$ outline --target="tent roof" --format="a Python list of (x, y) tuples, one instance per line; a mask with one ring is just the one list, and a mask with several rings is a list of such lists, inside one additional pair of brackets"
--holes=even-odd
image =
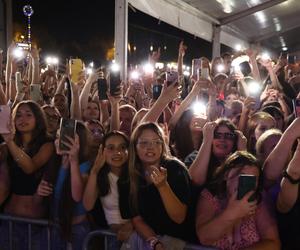
[(274, 50), (279, 51), (284, 47), (286, 47), (293, 52), (300, 50), (300, 37), (297, 32), (300, 31), (300, 0), (150, 0), (128, 0), (131, 5), (140, 10), (150, 15), (186, 31), (209, 41), (212, 41), (214, 25), (221, 25), (221, 43), (233, 47), (237, 43), (247, 46), (250, 43), (260, 42), (262, 45)]

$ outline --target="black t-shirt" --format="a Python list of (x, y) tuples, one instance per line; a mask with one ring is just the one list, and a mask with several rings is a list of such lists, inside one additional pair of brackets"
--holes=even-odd
[(284, 214), (280, 213), (277, 214), (278, 223), (279, 231), (280, 236), (283, 250), (299, 250), (300, 246), (300, 194), (299, 196), (300, 189), (298, 192), (298, 199), (294, 206), (289, 212)]
[[(164, 235), (164, 234), (187, 240), (191, 237), (190, 233), (191, 229), (186, 220), (182, 224), (178, 224), (171, 220), (167, 213), (160, 195), (156, 187), (152, 184), (147, 184), (145, 179), (141, 178), (139, 181), (138, 198), (138, 213), (133, 213), (130, 209), (128, 200), (129, 194), (129, 182), (119, 182), (119, 192), (121, 216), (125, 219), (132, 218), (138, 215), (142, 217), (146, 224), (147, 224), (154, 230), (156, 234)], [(190, 207), (191, 194), (190, 185), (190, 180), (187, 169), (185, 167), (182, 163), (176, 160), (169, 160), (162, 162), (162, 166), (167, 169), (167, 180), (169, 185), (176, 196), (180, 201)]]

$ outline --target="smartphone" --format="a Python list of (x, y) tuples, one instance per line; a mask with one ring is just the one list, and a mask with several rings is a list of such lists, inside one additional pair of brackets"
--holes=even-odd
[(168, 86), (176, 82), (178, 82), (178, 72), (174, 71), (169, 71), (167, 72), (166, 73), (166, 78), (167, 86)]
[(110, 94), (113, 96), (117, 95), (117, 94), (120, 90), (121, 79), (120, 75), (120, 71), (110, 71), (109, 76), (109, 84)]
[(66, 136), (73, 138), (75, 138), (76, 124), (76, 120), (72, 119), (61, 118), (59, 132), (60, 130), (59, 137), (59, 149), (62, 150), (69, 150), (69, 149), (66, 145), (61, 142), (65, 141), (68, 142), (68, 139), (67, 141)]
[(156, 84), (152, 86), (153, 94), (153, 99), (156, 100), (158, 99), (161, 93), (162, 89), (162, 85), (158, 84)]
[(98, 93), (99, 99), (100, 100), (108, 100), (107, 93), (108, 88), (107, 84), (107, 80), (103, 77), (102, 79), (102, 77), (97, 80)]
[[(249, 192), (251, 191), (255, 191), (256, 189), (256, 185), (257, 177), (254, 175), (249, 175), (241, 174), (240, 176), (239, 174), (238, 188), (238, 192), (237, 199), (240, 200)], [(254, 194), (249, 198), (248, 202), (253, 201), (256, 199), (255, 194)]]
[(200, 69), (201, 69), (201, 59), (193, 59), (192, 62), (192, 76), (194, 79), (198, 79)]
[(43, 100), (42, 95), (41, 89), (41, 85), (39, 84), (31, 84), (30, 87), (30, 99), (36, 102), (38, 102), (42, 100)]
[(296, 118), (299, 117), (300, 117), (300, 99), (294, 99), (293, 101), (294, 113)]
[(296, 56), (290, 55), (287, 56), (288, 64), (295, 64), (296, 62)]
[(8, 124), (10, 120), (11, 109), (10, 108), (8, 105), (0, 105), (0, 134), (6, 134), (10, 133), (9, 129), (8, 128)]
[(205, 61), (201, 60), (201, 71), (199, 73), (199, 77), (200, 75), (202, 79), (203, 78), (208, 79), (209, 77), (209, 68), (205, 66), (204, 67), (204, 62)]
[(80, 74), (84, 67), (83, 61), (81, 59), (77, 58), (75, 59), (70, 59), (69, 62), (70, 76), (71, 74), (71, 81), (74, 83), (78, 83)]

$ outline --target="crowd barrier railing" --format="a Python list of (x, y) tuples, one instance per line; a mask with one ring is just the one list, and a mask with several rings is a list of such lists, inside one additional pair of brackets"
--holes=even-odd
[[(47, 220), (35, 219), (20, 217), (11, 216), (11, 215), (0, 214), (0, 221), (7, 221), (9, 225), (9, 250), (13, 250), (13, 227), (14, 223), (18, 223), (27, 224), (28, 229), (28, 233), (27, 237), (28, 241), (28, 249), (31, 250), (32, 248), (32, 226), (34, 225), (44, 227), (47, 231), (47, 250), (51, 250), (51, 228), (55, 224)], [(104, 250), (108, 250), (108, 237), (117, 236), (109, 230), (102, 229), (98, 229), (90, 232), (86, 237), (83, 243), (83, 250), (88, 250), (89, 244), (92, 239), (97, 236), (103, 237), (104, 241)], [(187, 244), (184, 249), (187, 250), (212, 250), (214, 249), (197, 245)]]
[(7, 221), (9, 226), (9, 250), (13, 250), (13, 227), (14, 223), (18, 223), (27, 224), (28, 229), (28, 233), (27, 237), (28, 241), (28, 249), (31, 250), (32, 248), (32, 225), (35, 225), (43, 227), (47, 230), (47, 250), (50, 250), (51, 246), (51, 244), (50, 227), (54, 224), (47, 220), (34, 219), (21, 217), (12, 216), (10, 215), (0, 214), (0, 222), (3, 221)]

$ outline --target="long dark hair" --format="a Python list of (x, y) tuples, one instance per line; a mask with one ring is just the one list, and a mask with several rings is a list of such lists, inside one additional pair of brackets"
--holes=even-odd
[[(189, 109), (185, 111), (184, 112), (173, 129), (171, 131), (171, 144), (174, 149), (175, 149), (176, 155), (179, 159), (183, 161), (189, 154), (195, 150), (192, 138), (192, 132), (190, 128), (190, 124), (194, 114), (193, 110)], [(201, 145), (202, 141), (198, 141), (199, 145)]]
[[(60, 200), (59, 199), (58, 214), (59, 224), (61, 227), (63, 235), (67, 240), (71, 240), (72, 226), (72, 221), (75, 203), (75, 202), (72, 198), (71, 186), (71, 182), (70, 169), (68, 169), (68, 173), (63, 186), (62, 193)], [(78, 134), (80, 143), (80, 148), (78, 157), (79, 159), (79, 164), (90, 160), (89, 150), (90, 148), (90, 135), (88, 130), (82, 122), (77, 121), (76, 128), (76, 133)], [(61, 161), (60, 164), (61, 166)]]
[(164, 132), (163, 131), (158, 124), (151, 122), (147, 122), (141, 124), (135, 128), (131, 136), (129, 150), (129, 157), (128, 170), (130, 182), (129, 200), (130, 208), (134, 211), (138, 211), (138, 195), (139, 179), (144, 177), (144, 169), (142, 163), (137, 154), (137, 145), (138, 139), (141, 135), (144, 130), (151, 130), (157, 134), (159, 138), (163, 143), (162, 147), (161, 162), (170, 159), (176, 159), (171, 156), (169, 148), (165, 140)]
[[(34, 151), (37, 151), (33, 149), (39, 149), (42, 144), (46, 142), (44, 141), (50, 140), (50, 136), (47, 132), (47, 125), (45, 115), (39, 104), (31, 100), (27, 100), (19, 103), (15, 107), (12, 112), (12, 118), (14, 125), (15, 123), (16, 115), (19, 108), (23, 105), (27, 105), (32, 112), (35, 118), (35, 127), (33, 131), (32, 132), (32, 136), (31, 140), (28, 145), (28, 148)], [(22, 139), (21, 134), (17, 129), (15, 135), (14, 139), (15, 143), (19, 146), (22, 146)]]
[[(208, 169), (207, 179), (210, 180), (212, 177), (215, 171), (222, 163), (214, 154), (212, 151), (211, 154)], [(220, 118), (216, 120), (217, 125), (215, 129), (215, 132), (219, 127), (223, 127), (222, 126), (226, 127), (233, 133), (235, 133), (236, 127), (229, 119), (225, 118)], [(233, 147), (231, 151), (231, 153), (234, 153), (237, 149), (237, 137), (234, 141)]]
[[(106, 162), (105, 164), (101, 169), (97, 177), (97, 182), (99, 193), (100, 196), (103, 197), (107, 195), (110, 191), (110, 184), (109, 182), (108, 175), (111, 169), (109, 165)], [(104, 148), (108, 139), (112, 137), (122, 137), (124, 140), (128, 149), (129, 145), (129, 140), (127, 136), (122, 132), (118, 131), (111, 131), (103, 137), (102, 147)], [(125, 166), (122, 167), (122, 172), (126, 171)], [(127, 160), (127, 162), (123, 164), (127, 166), (128, 162)]]
[(261, 193), (263, 189), (263, 176), (261, 163), (259, 161), (255, 156), (250, 153), (246, 151), (236, 151), (236, 152), (227, 158), (227, 159), (216, 172), (211, 182), (207, 184), (207, 189), (215, 196), (219, 197), (221, 199), (225, 198), (227, 193), (226, 176), (232, 168), (233, 169), (242, 168), (247, 165), (251, 166), (255, 166), (259, 170), (258, 185), (256, 190), (255, 195), (259, 203), (261, 199)]

